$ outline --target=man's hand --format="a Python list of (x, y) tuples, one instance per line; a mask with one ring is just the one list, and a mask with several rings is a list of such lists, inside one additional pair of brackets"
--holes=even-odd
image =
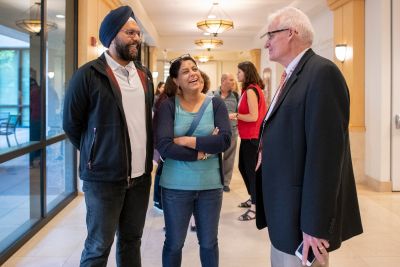
[(326, 249), (329, 248), (329, 243), (327, 240), (314, 237), (303, 232), (303, 252), (302, 263), (305, 267), (310, 247), (311, 248), (316, 258), (320, 264), (324, 265), (328, 255), (328, 253)]

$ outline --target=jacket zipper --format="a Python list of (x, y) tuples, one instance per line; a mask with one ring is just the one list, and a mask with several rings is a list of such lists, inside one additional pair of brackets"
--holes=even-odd
[[(128, 173), (130, 172), (130, 167), (129, 167), (130, 165), (128, 152), (127, 148), (128, 146), (127, 142), (129, 141), (130, 142), (130, 141), (126, 136), (126, 130), (125, 133), (125, 138), (124, 138), (126, 143), (125, 148), (126, 153), (127, 169), (127, 178), (128, 184), (129, 184), (131, 177), (130, 178), (131, 174), (132, 173)], [(130, 145), (130, 143), (128, 144)]]
[(93, 128), (94, 137), (93, 138), (90, 149), (89, 159), (88, 163), (88, 167), (91, 171), (92, 167), (92, 162), (94, 155), (94, 148), (96, 137), (96, 132), (97, 134), (96, 128)]

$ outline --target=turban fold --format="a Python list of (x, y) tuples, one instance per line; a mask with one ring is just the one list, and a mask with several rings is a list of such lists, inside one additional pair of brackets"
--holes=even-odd
[(103, 20), (100, 26), (99, 33), (99, 38), (104, 47), (108, 48), (110, 44), (115, 37), (123, 26), (128, 20), (131, 16), (135, 20), (135, 16), (130, 6), (122, 6), (110, 11)]

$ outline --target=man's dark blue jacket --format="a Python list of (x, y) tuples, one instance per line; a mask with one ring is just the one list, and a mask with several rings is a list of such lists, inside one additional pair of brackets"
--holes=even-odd
[[(65, 99), (63, 119), (63, 128), (72, 143), (80, 152), (80, 163), (79, 170), (81, 179), (89, 181), (114, 182), (126, 180), (130, 176), (131, 170), (131, 149), (127, 125), (122, 103), (122, 96), (115, 78), (103, 55), (79, 68), (70, 80)], [(152, 170), (153, 144), (152, 125), (152, 108), (154, 93), (151, 73), (139, 62), (135, 62), (145, 93), (145, 111), (147, 139), (146, 150), (146, 158), (145, 173), (150, 174)]]

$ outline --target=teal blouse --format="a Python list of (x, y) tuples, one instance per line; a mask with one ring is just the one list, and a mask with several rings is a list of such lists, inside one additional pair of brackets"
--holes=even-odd
[[(161, 186), (169, 189), (190, 190), (205, 190), (222, 188), (218, 155), (210, 155), (207, 160), (187, 161), (181, 161), (168, 158), (165, 160), (160, 181)], [(175, 97), (174, 137), (185, 136), (196, 114), (183, 110), (180, 105), (179, 98)], [(197, 137), (209, 135), (213, 132), (214, 126), (214, 118), (213, 105), (210, 103), (207, 107), (196, 129), (192, 135)]]

